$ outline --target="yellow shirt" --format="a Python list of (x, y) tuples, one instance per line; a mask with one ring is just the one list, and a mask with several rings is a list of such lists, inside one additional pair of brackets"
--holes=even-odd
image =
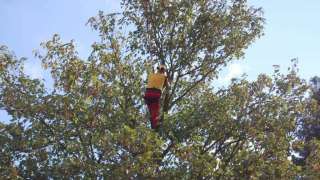
[(162, 90), (166, 79), (166, 76), (164, 74), (158, 73), (154, 73), (149, 75), (148, 80), (147, 88), (155, 88), (161, 90)]

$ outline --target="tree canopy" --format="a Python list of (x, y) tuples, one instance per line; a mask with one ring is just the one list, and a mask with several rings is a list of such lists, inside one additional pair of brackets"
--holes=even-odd
[[(91, 53), (86, 60), (78, 56), (74, 41), (63, 42), (58, 34), (53, 35), (52, 39), (42, 43), (42, 50), (35, 55), (50, 73), (54, 82), (52, 91), (45, 88), (45, 81), (38, 79), (33, 79), (24, 73), (23, 64), (24, 58), (18, 58), (5, 46), (0, 47), (0, 109), (6, 111), (12, 118), (9, 123), (0, 123), (0, 177), (11, 179), (65, 179), (69, 178), (118, 179), (250, 179), (291, 179), (297, 177), (319, 177), (318, 164), (319, 139), (313, 139), (313, 149), (308, 168), (304, 168), (291, 160), (292, 153), (302, 148), (305, 141), (298, 138), (298, 125), (301, 119), (319, 108), (308, 96), (308, 84), (298, 76), (295, 61), (287, 74), (281, 74), (277, 68), (273, 75), (262, 74), (254, 81), (249, 81), (244, 78), (234, 79), (227, 88), (216, 88), (212, 85), (218, 77), (221, 69), (231, 62), (243, 57), (245, 49), (263, 34), (264, 19), (261, 8), (249, 6), (246, 0), (181, 0), (177, 1), (165, 0), (122, 0), (122, 12), (110, 14), (99, 12), (97, 16), (90, 18), (88, 24), (99, 33), (99, 40), (93, 43)], [(150, 129), (148, 117), (143, 99), (146, 75), (160, 62), (164, 62), (168, 68), (168, 75), (172, 82), (170, 87), (165, 89), (161, 101), (162, 106), (161, 117), (162, 121), (160, 133)]]

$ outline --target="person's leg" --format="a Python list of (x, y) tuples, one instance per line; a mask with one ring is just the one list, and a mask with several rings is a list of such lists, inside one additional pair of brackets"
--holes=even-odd
[(145, 92), (144, 98), (145, 102), (147, 105), (149, 112), (151, 113), (152, 110), (151, 105), (153, 101), (154, 97), (152, 96), (154, 96), (152, 92), (148, 90)]
[(144, 98), (148, 107), (149, 113), (150, 111), (150, 116), (151, 128), (154, 129), (158, 126), (159, 116), (160, 106), (160, 102), (161, 90), (160, 92), (154, 91), (149, 91), (147, 90)]
[(152, 104), (149, 99), (145, 99), (145, 101), (147, 105), (149, 113), (151, 113), (152, 110), (151, 105)]
[(152, 105), (151, 121), (151, 125), (153, 129), (155, 129), (159, 126), (159, 122), (160, 106), (160, 102), (159, 100), (157, 101), (153, 103), (152, 103), (151, 107)]

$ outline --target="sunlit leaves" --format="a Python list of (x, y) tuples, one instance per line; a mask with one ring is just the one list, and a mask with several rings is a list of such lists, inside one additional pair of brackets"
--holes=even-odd
[[(0, 124), (0, 158), (0, 175), (6, 178), (17, 177), (39, 179), (43, 178), (62, 179), (68, 178), (117, 179), (151, 179), (155, 178), (172, 179), (212, 179), (242, 177), (246, 179), (291, 179), (303, 170), (292, 163), (289, 158), (291, 150), (301, 149), (305, 144), (300, 141), (293, 143), (295, 127), (301, 114), (317, 112), (317, 104), (306, 100), (308, 88), (305, 81), (299, 78), (295, 61), (287, 74), (282, 74), (277, 66), (272, 76), (260, 75), (254, 82), (243, 79), (234, 79), (229, 87), (221, 89), (213, 88), (212, 84), (218, 76), (218, 71), (231, 61), (244, 56), (244, 49), (262, 34), (263, 17), (261, 9), (248, 6), (245, 0), (229, 1), (195, 0), (167, 1), (123, 0), (123, 13), (107, 14), (100, 12), (96, 16), (89, 19), (88, 24), (99, 33), (100, 40), (91, 44), (91, 52), (86, 60), (78, 56), (74, 40), (65, 43), (57, 33), (49, 40), (41, 44), (43, 49), (35, 54), (51, 75), (55, 83), (51, 91), (46, 90), (42, 81), (31, 78), (23, 73), (23, 59), (19, 59), (5, 47), (0, 47), (0, 108), (5, 110), (13, 117), (9, 124)], [(161, 127), (158, 132), (150, 129), (148, 115), (144, 106), (143, 96), (146, 75), (152, 71), (152, 67), (162, 61), (166, 62), (169, 77), (173, 84), (162, 93)], [(318, 155), (314, 150), (307, 163), (311, 168), (306, 173), (316, 176)]]

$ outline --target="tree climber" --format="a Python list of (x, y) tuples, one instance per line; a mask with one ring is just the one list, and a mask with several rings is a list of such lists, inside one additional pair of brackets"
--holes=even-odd
[(159, 122), (160, 104), (160, 99), (162, 92), (163, 89), (168, 86), (168, 81), (166, 69), (164, 65), (159, 65), (161, 66), (157, 67), (157, 72), (155, 73), (151, 73), (148, 77), (148, 81), (146, 91), (144, 97), (146, 103), (148, 107), (151, 117), (150, 119), (151, 123), (151, 128), (156, 130), (159, 126)]

